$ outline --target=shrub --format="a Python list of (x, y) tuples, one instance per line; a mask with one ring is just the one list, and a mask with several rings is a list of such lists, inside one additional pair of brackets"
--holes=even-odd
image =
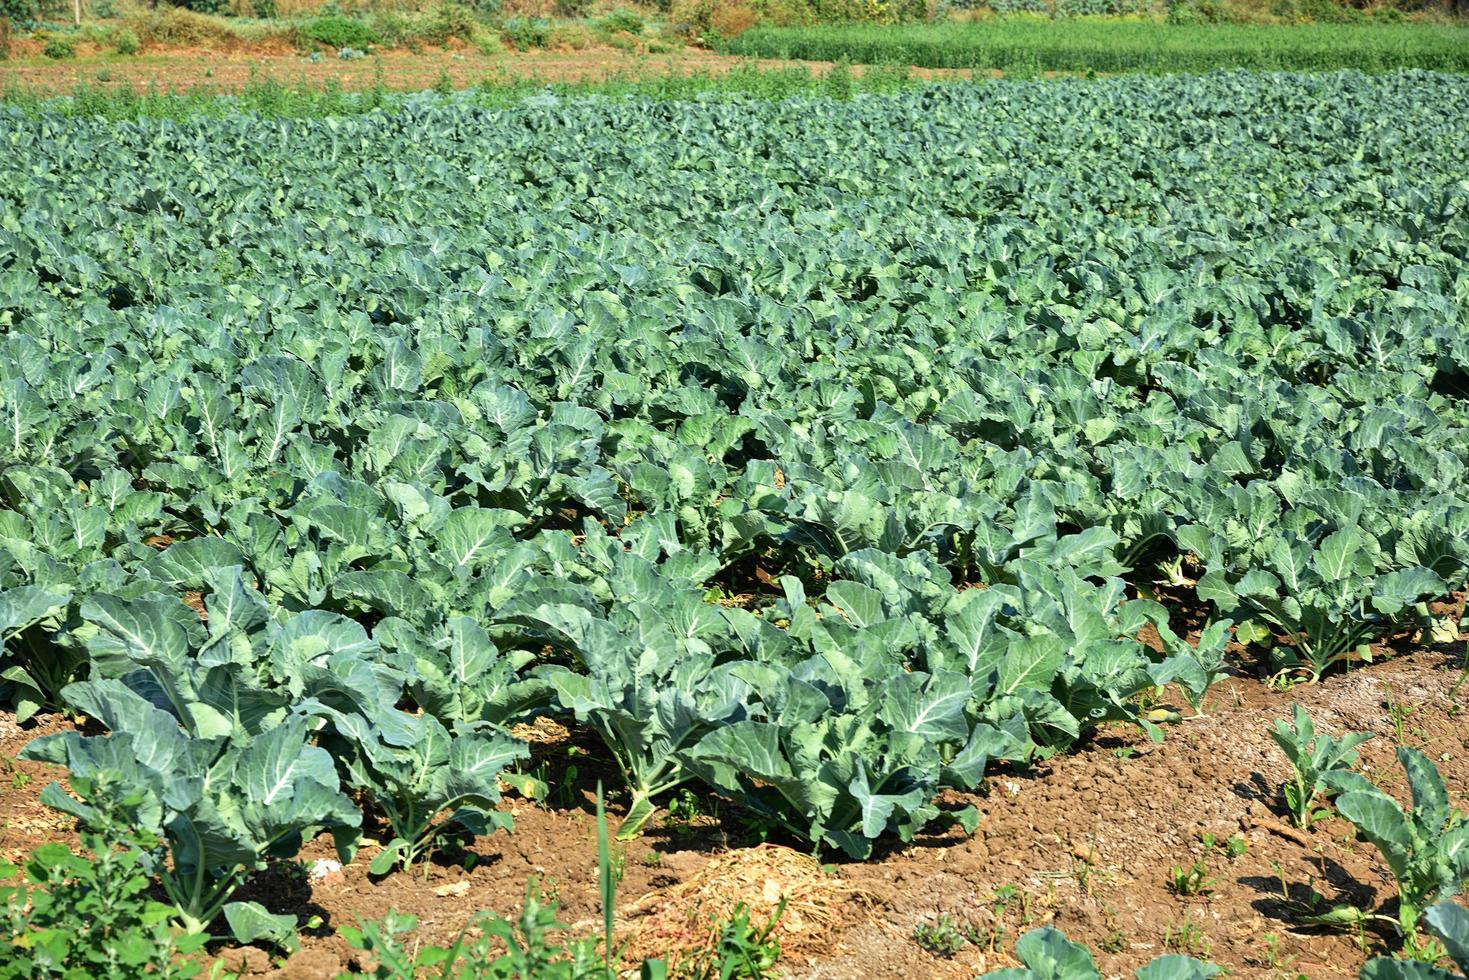
[(5, 16), (0, 16), (0, 60), (4, 60), (9, 57), (11, 49), (11, 38), (12, 30), (10, 17)]
[(758, 21), (756, 14), (747, 6), (739, 2), (717, 6), (710, 18), (710, 28), (719, 36), (726, 39), (735, 37), (754, 26)]
[(759, 23), (780, 27), (809, 26), (815, 24), (815, 15), (808, 0), (750, 0), (750, 5)]
[(1113, 16), (1137, 13), (1143, 10), (1143, 3), (1139, 0), (1055, 0), (1053, 15), (1059, 18), (1077, 16)]
[(0, 0), (0, 21), (8, 20), (15, 25), (25, 29), (33, 25), (39, 20), (42, 10), (40, 0)]
[(446, 3), (438, 5), (423, 34), (424, 41), (437, 44), (444, 44), (451, 38), (459, 38), (465, 40), (472, 38), (478, 25), (472, 12), (467, 8), (456, 3)]
[(273, 19), (277, 17), (279, 12), (276, 0), (252, 0), (251, 6), (256, 17), (264, 19)]
[(685, 37), (711, 44), (720, 39), (733, 38), (753, 26), (763, 18), (742, 0), (675, 0), (671, 15), (675, 32)]
[(483, 56), (492, 57), (498, 55), (504, 50), (504, 43), (498, 33), (477, 32), (470, 41)]
[(1275, 16), (1284, 20), (1305, 23), (1313, 22), (1334, 23), (1351, 23), (1365, 21), (1368, 17), (1364, 12), (1353, 7), (1330, 0), (1275, 0), (1270, 7), (1270, 12)]
[(68, 38), (56, 37), (50, 37), (43, 43), (42, 52), (45, 57), (56, 60), (72, 59), (76, 53), (74, 41)]
[(128, 16), (125, 26), (135, 34), (142, 46), (157, 44), (174, 44), (206, 46), (227, 45), (237, 39), (228, 24), (222, 20), (178, 7), (162, 5), (152, 9), (139, 9)]
[(1166, 9), (1166, 23), (1181, 26), (1189, 26), (1204, 23), (1206, 19), (1197, 0), (1169, 0)]
[(607, 34), (625, 33), (633, 35), (640, 35), (646, 26), (643, 20), (638, 14), (631, 11), (619, 9), (603, 17), (598, 23), (598, 29)]
[(670, 11), (673, 31), (688, 38), (696, 40), (707, 34), (710, 30), (712, 16), (716, 7), (716, 0), (673, 0)]
[(229, 13), (229, 0), (173, 0), (178, 6), (201, 14), (220, 15)]
[(418, 37), (419, 33), (414, 22), (402, 14), (390, 11), (379, 11), (372, 17), (371, 27), (385, 45), (392, 46), (408, 46), (414, 43)]
[(135, 55), (140, 51), (141, 45), (137, 34), (125, 27), (116, 32), (114, 39), (114, 46), (117, 53), (126, 56)]
[[(481, 25), (470, 8), (454, 3), (442, 3), (426, 14), (415, 16), (386, 11), (375, 14), (369, 24), (379, 42), (391, 46), (402, 46), (417, 51), (420, 44), (445, 44), (449, 39), (457, 37), (485, 49), (484, 39), (480, 37)], [(488, 10), (492, 3), (497, 10), (501, 0), (487, 0), (479, 4), (479, 9)]]
[(381, 41), (379, 35), (364, 22), (340, 16), (323, 16), (309, 21), (301, 30), (305, 38), (334, 49), (351, 48), (365, 49)]
[(583, 24), (572, 23), (552, 24), (548, 41), (548, 46), (552, 48), (562, 48), (574, 50), (582, 50), (592, 45), (596, 39), (595, 32)]
[(762, 21), (781, 26), (808, 26), (816, 24), (866, 22), (888, 24), (925, 20), (929, 17), (928, 0), (757, 0), (751, 5)]
[(581, 18), (586, 16), (591, 6), (590, 0), (556, 0), (554, 8), (557, 16), (565, 18)]
[(506, 41), (518, 51), (526, 51), (532, 48), (543, 48), (547, 46), (550, 36), (550, 23), (544, 18), (510, 18), (503, 23), (502, 32)]
[[(86, 22), (68, 35), (75, 44), (111, 45), (114, 41), (116, 32), (115, 28), (95, 22)], [(38, 32), (38, 39), (45, 36)]]

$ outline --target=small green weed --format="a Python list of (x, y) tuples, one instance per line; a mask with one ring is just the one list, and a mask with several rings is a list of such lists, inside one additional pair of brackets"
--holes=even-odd
[(1171, 923), (1166, 927), (1162, 942), (1163, 947), (1170, 951), (1192, 956), (1207, 957), (1212, 950), (1212, 942), (1201, 926), (1186, 919), (1179, 922)]
[(71, 39), (59, 37), (49, 37), (43, 44), (42, 53), (45, 57), (55, 60), (66, 60), (75, 57), (76, 53), (75, 42)]
[(941, 914), (935, 923), (920, 923), (914, 927), (913, 940), (925, 951), (943, 958), (953, 958), (967, 943), (955, 921), (947, 914)]
[(1170, 879), (1170, 888), (1179, 897), (1190, 897), (1204, 894), (1212, 890), (1215, 880), (1209, 877), (1206, 860), (1202, 858), (1187, 868), (1176, 866), (1172, 868)]
[(0, 980), (18, 980), (35, 977), (146, 977), (162, 980), (185, 980), (202, 973), (196, 958), (208, 936), (177, 936), (170, 922), (175, 910), (150, 898), (148, 866), (155, 858), (155, 843), (138, 837), (107, 841), (101, 834), (87, 833), (82, 836), (89, 855), (77, 855), (60, 842), (38, 847), (22, 870), (0, 860), (0, 947), (8, 951), (0, 961)]
[(710, 980), (758, 980), (770, 976), (780, 955), (780, 943), (774, 932), (787, 906), (783, 897), (767, 922), (758, 928), (752, 925), (747, 907), (738, 903), (721, 927), (716, 940), (696, 957), (690, 972), (693, 977)]

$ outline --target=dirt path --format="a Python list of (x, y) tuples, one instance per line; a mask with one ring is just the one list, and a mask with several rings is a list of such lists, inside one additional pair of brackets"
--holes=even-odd
[[(820, 76), (831, 67), (830, 63), (745, 59), (689, 47), (664, 54), (642, 54), (606, 46), (573, 51), (508, 51), (487, 55), (468, 45), (422, 51), (390, 50), (370, 58), (347, 61), (328, 55), (315, 62), (289, 49), (242, 50), (178, 49), (152, 50), (140, 56), (124, 57), (100, 51), (84, 52), (74, 60), (46, 60), (32, 42), (18, 42), (15, 58), (0, 62), (0, 90), (15, 88), (67, 95), (79, 85), (98, 86), (130, 85), (141, 92), (152, 86), (179, 91), (201, 85), (225, 92), (237, 91), (252, 80), (270, 78), (285, 84), (317, 88), (335, 82), (347, 90), (369, 89), (380, 80), (390, 89), (409, 91), (431, 88), (446, 74), (456, 89), (476, 85), (487, 79), (531, 79), (549, 82), (593, 82), (616, 78), (648, 78), (674, 75), (723, 74), (738, 66), (757, 66), (763, 69), (803, 66)], [(971, 72), (913, 69), (918, 77), (969, 77)]]
[[(844, 869), (853, 882), (884, 896), (889, 913), (883, 921), (856, 925), (842, 939), (848, 949), (799, 975), (821, 978), (918, 975), (964, 977), (1009, 961), (972, 945), (946, 964), (922, 953), (911, 938), (914, 927), (944, 915), (986, 931), (1003, 922), (1010, 941), (1023, 930), (1023, 898), (1035, 923), (1052, 920), (1074, 939), (1088, 942), (1108, 975), (1125, 975), (1154, 955), (1177, 951), (1213, 958), (1237, 977), (1355, 976), (1366, 956), (1354, 935), (1293, 926), (1285, 901), (1305, 902), (1313, 889), (1327, 902), (1379, 907), (1395, 895), (1391, 877), (1370, 845), (1356, 842), (1350, 825), (1338, 818), (1320, 822), (1308, 834), (1292, 830), (1278, 810), (1278, 789), (1289, 769), (1268, 733), (1274, 719), (1287, 717), (1293, 700), (1304, 705), (1324, 730), (1376, 732), (1361, 754), (1367, 772), (1397, 796), (1406, 786), (1392, 754), (1397, 734), (1390, 704), (1405, 712), (1402, 740), (1437, 761), (1458, 804), (1463, 805), (1469, 769), (1469, 723), (1447, 696), (1459, 673), (1457, 656), (1426, 651), (1281, 694), (1254, 680), (1230, 679), (1215, 691), (1210, 718), (1173, 725), (1159, 746), (1123, 732), (1102, 735), (1084, 751), (1055, 759), (1028, 773), (993, 777), (979, 834), (945, 847), (926, 842), (872, 864)], [(1203, 857), (1214, 884), (1205, 896), (1181, 897), (1171, 892), (1171, 869), (1188, 867)], [(1022, 895), (997, 919), (993, 895), (1009, 885)], [(1248, 851), (1232, 859), (1221, 846), (1231, 835), (1243, 836)], [(1365, 941), (1379, 953), (1387, 936), (1367, 933)], [(1207, 855), (1200, 838), (1211, 833), (1220, 844)]]

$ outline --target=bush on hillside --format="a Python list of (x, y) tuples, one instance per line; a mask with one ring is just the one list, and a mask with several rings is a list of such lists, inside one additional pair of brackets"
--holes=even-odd
[(381, 37), (364, 22), (340, 16), (322, 16), (307, 22), (301, 29), (301, 33), (307, 39), (337, 50), (348, 47), (364, 49), (381, 42)]
[(550, 22), (544, 18), (517, 18), (506, 19), (501, 28), (504, 40), (518, 51), (524, 52), (534, 48), (544, 48), (548, 46), (550, 38)]
[(173, 44), (193, 46), (226, 46), (237, 40), (237, 36), (227, 21), (180, 7), (165, 5), (150, 9), (139, 8), (128, 15), (124, 26), (134, 34), (142, 46), (157, 44)]
[(39, 0), (0, 0), (0, 21), (9, 21), (14, 28), (27, 29), (40, 19), (41, 13), (41, 5)]
[[(818, 24), (863, 22), (885, 24), (912, 22), (927, 19), (929, 14), (928, 0), (752, 0), (750, 6), (761, 22), (782, 26), (806, 26)], [(674, 3), (675, 15), (679, 5)]]
[(75, 41), (69, 38), (57, 37), (49, 37), (44, 40), (42, 54), (49, 59), (58, 60), (66, 60), (74, 57), (76, 53)]

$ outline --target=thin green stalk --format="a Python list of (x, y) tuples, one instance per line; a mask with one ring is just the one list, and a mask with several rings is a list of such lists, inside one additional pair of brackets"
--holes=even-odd
[(607, 978), (615, 977), (614, 960), (614, 925), (616, 882), (613, 878), (611, 867), (611, 855), (602, 785), (599, 780), (596, 791), (596, 810), (598, 853), (599, 885), (603, 916), (604, 940), (604, 966)]

